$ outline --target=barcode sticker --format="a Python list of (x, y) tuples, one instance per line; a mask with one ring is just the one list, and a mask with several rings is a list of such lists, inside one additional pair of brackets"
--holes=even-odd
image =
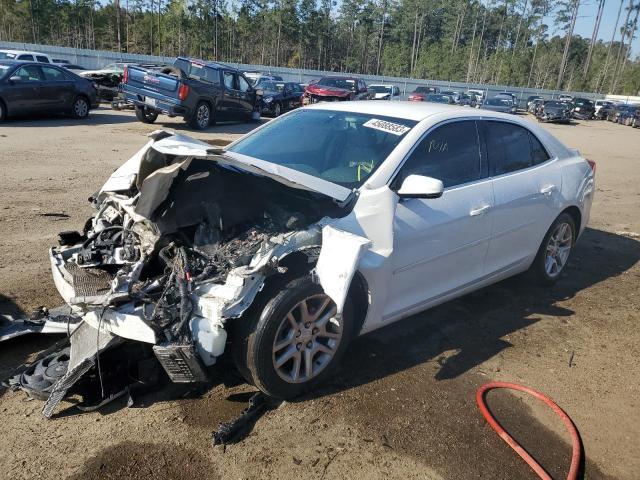
[(375, 129), (396, 135), (400, 136), (410, 130), (410, 128), (404, 125), (373, 118), (364, 123), (363, 126)]

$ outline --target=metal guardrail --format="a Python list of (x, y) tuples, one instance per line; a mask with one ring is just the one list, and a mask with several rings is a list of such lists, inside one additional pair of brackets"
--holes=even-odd
[[(419, 86), (429, 85), (448, 90), (466, 91), (470, 89), (484, 90), (487, 98), (502, 92), (511, 92), (516, 94), (522, 107), (530, 95), (538, 95), (546, 99), (552, 99), (561, 94), (569, 94), (575, 96), (588, 98), (594, 100), (606, 97), (601, 94), (586, 92), (573, 92), (495, 85), (447, 81), (432, 79), (419, 79), (402, 77), (380, 76), (353, 73), (364, 79), (367, 84), (377, 84), (381, 83), (397, 85), (405, 96)], [(110, 63), (117, 62), (164, 63), (172, 63), (175, 57), (168, 57), (83, 49), (26, 43), (0, 41), (0, 49), (30, 50), (45, 53), (54, 58), (65, 59), (89, 69), (98, 69)], [(227, 62), (220, 62), (230, 65), (243, 71), (258, 70), (282, 76), (284, 80), (305, 83), (326, 75), (347, 74), (351, 73), (289, 68)]]

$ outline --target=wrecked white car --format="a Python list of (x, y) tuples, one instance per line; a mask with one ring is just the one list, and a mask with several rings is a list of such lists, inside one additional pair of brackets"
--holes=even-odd
[(48, 417), (65, 396), (80, 392), (85, 408), (95, 408), (140, 384), (153, 383), (165, 373), (172, 382), (207, 382), (213, 365), (223, 356), (231, 358), (240, 373), (263, 392), (275, 398), (293, 398), (324, 379), (339, 360), (351, 338), (527, 269), (545, 284), (556, 281), (588, 219), (593, 191), (595, 167), (540, 128), (506, 115), (408, 103), (347, 102), (343, 104), (322, 104), (285, 114), (223, 149), (184, 136), (158, 130), (144, 147), (113, 174), (90, 200), (97, 211), (81, 232), (64, 232), (50, 254), (54, 282), (68, 307), (64, 312), (46, 312), (12, 327), (12, 335), (39, 330), (69, 332), (70, 345), (24, 368), (10, 383), (45, 401), (43, 413)]

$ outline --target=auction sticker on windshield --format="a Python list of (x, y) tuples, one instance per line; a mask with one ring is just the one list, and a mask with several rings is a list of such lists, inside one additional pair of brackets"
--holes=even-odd
[(391, 122), (379, 119), (373, 118), (363, 124), (363, 126), (375, 129), (396, 135), (400, 136), (410, 130), (410, 128), (404, 125)]

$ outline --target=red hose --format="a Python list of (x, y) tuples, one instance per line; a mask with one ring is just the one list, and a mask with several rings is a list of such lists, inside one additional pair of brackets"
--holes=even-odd
[(491, 426), (506, 443), (517, 452), (520, 457), (537, 473), (540, 478), (547, 480), (551, 480), (551, 477), (537, 461), (518, 443), (505, 431), (495, 419), (488, 409), (484, 397), (486, 392), (492, 389), (501, 388), (516, 390), (527, 393), (544, 402), (561, 418), (570, 434), (572, 439), (572, 457), (570, 469), (567, 478), (569, 480), (573, 480), (577, 478), (581, 457), (581, 442), (579, 434), (574, 424), (567, 414), (555, 403), (550, 398), (535, 390), (518, 384), (505, 382), (490, 382), (480, 387), (476, 393), (476, 400), (479, 408), (486, 420)]

